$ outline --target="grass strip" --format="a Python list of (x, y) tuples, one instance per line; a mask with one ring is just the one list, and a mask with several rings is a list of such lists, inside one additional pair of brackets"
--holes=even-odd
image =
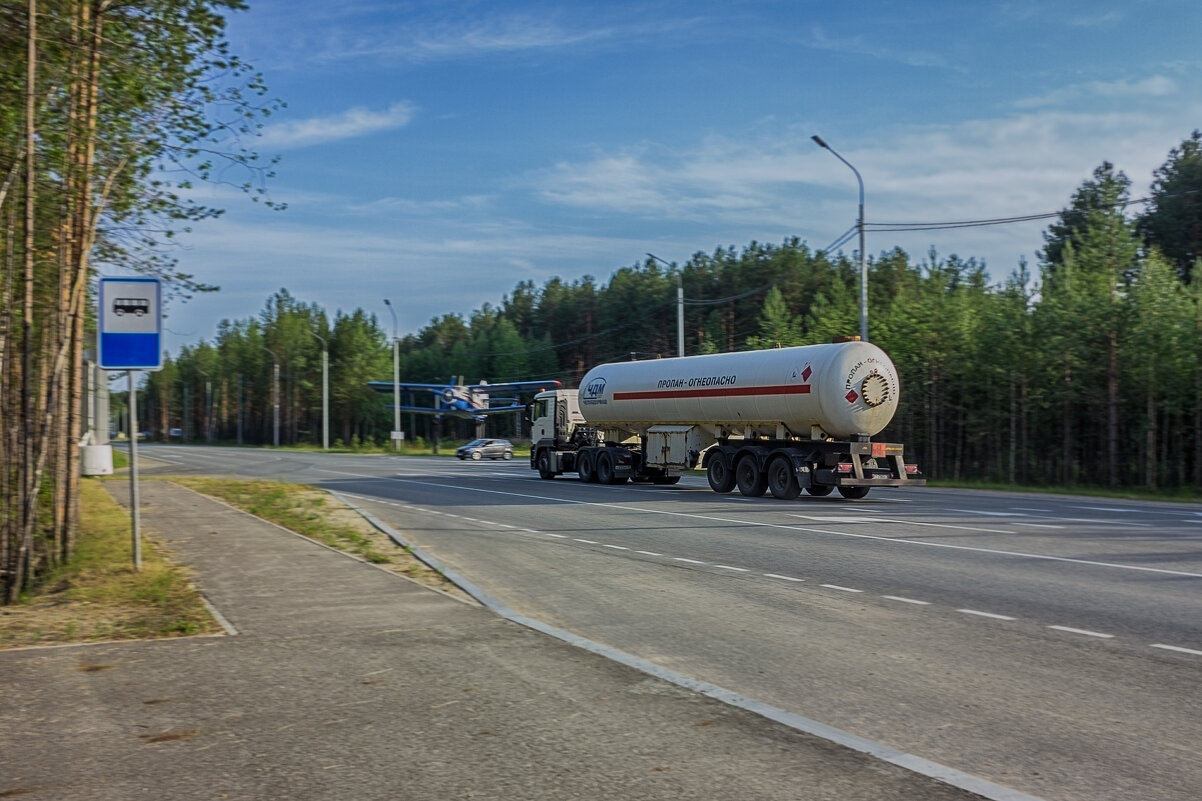
[(21, 598), (19, 603), (0, 608), (0, 648), (111, 640), (157, 638), (221, 632), (220, 626), (212, 619), (184, 567), (170, 561), (166, 548), (154, 540), (153, 532), (143, 530), (142, 569), (135, 572), (132, 563), (129, 513), (111, 498), (98, 480), (90, 479), (81, 482), (81, 516), (76, 551), (69, 562), (44, 576), (36, 588)]
[(371, 537), (367, 536), (355, 525), (338, 523), (327, 494), (308, 486), (275, 481), (194, 477), (175, 477), (172, 481), (218, 499), (334, 548), (354, 554), (374, 564), (390, 564), (395, 557), (377, 548)]

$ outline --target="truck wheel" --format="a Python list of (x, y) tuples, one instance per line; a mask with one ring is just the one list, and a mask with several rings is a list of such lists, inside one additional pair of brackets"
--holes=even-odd
[(711, 458), (707, 467), (707, 480), (712, 491), (719, 493), (729, 493), (735, 488), (735, 476), (728, 459), (724, 454), (719, 453)]
[(595, 483), (597, 479), (594, 462), (594, 455), (588, 451), (584, 451), (578, 455), (577, 462), (577, 470), (581, 481), (589, 483)]
[(828, 485), (812, 485), (806, 489), (810, 495), (817, 497), (824, 497), (831, 494), (835, 487)]
[(839, 486), (838, 490), (842, 498), (854, 500), (864, 498), (869, 492), (870, 487), (851, 487)]
[(614, 455), (608, 451), (602, 451), (597, 455), (596, 464), (596, 479), (598, 483), (608, 485), (619, 483), (626, 483), (624, 478), (619, 481), (615, 475)]
[(778, 456), (771, 461), (768, 470), (768, 485), (774, 497), (781, 500), (791, 500), (797, 498), (801, 489), (791, 462), (786, 456)]
[(537, 466), (540, 478), (546, 480), (550, 480), (555, 478), (555, 473), (551, 467), (551, 460), (548, 452), (544, 450), (538, 455)]
[(761, 497), (766, 491), (768, 486), (767, 475), (760, 469), (755, 457), (749, 454), (743, 457), (737, 464), (735, 470), (736, 483), (741, 494), (748, 497)]

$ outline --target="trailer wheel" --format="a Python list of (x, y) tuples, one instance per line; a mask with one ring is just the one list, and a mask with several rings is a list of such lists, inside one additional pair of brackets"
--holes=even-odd
[(778, 456), (770, 462), (767, 476), (769, 489), (774, 497), (781, 500), (791, 500), (797, 498), (801, 490), (798, 480), (791, 461), (786, 456)]
[(548, 451), (544, 450), (539, 453), (537, 461), (537, 466), (540, 478), (546, 480), (550, 480), (555, 478), (555, 473), (552, 469), (550, 456)]
[(838, 489), (843, 498), (854, 500), (863, 498), (868, 494), (870, 487), (849, 487), (840, 486)]
[(721, 453), (717, 453), (711, 458), (707, 467), (707, 480), (712, 491), (719, 493), (730, 493), (734, 488), (736, 482), (734, 472), (731, 468), (728, 457)]
[(806, 489), (810, 495), (817, 497), (824, 497), (830, 495), (833, 491), (835, 487), (828, 485), (812, 485)]
[(589, 483), (596, 483), (597, 479), (594, 462), (594, 456), (592, 452), (588, 451), (582, 451), (577, 458), (577, 470), (581, 481)]
[(761, 497), (767, 490), (768, 484), (767, 475), (760, 468), (754, 455), (748, 454), (739, 460), (735, 469), (736, 482), (741, 494), (748, 497)]

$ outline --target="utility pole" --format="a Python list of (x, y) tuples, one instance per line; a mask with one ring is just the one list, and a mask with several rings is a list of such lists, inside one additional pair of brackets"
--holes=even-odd
[[(677, 324), (678, 356), (683, 357), (685, 353), (684, 328), (684, 303), (683, 280), (682, 271), (676, 271), (677, 287)], [(673, 265), (658, 257), (648, 251), (647, 256), (671, 269)]]
[(393, 319), (393, 377), (394, 411), (394, 426), (391, 434), (394, 451), (400, 451), (401, 441), (397, 436), (401, 431), (401, 412), (399, 382), (399, 364), (398, 325), (397, 317), (394, 307), (386, 297), (383, 302), (388, 307)]
[(328, 450), (329, 446), (329, 408), (328, 369), (328, 349), (327, 340), (314, 332), (309, 332), (322, 342), (322, 440), (323, 450)]
[(279, 359), (273, 350), (264, 345), (263, 348), (273, 357), (273, 446), (278, 448), (280, 443), (279, 430), (280, 419), (279, 398), (279, 376), (280, 372)]

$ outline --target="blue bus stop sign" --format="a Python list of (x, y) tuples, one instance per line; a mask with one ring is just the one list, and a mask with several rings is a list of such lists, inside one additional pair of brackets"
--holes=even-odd
[(149, 371), (158, 370), (162, 368), (161, 327), (161, 288), (159, 279), (130, 277), (101, 277), (99, 281), (98, 336), (98, 363), (101, 369)]

